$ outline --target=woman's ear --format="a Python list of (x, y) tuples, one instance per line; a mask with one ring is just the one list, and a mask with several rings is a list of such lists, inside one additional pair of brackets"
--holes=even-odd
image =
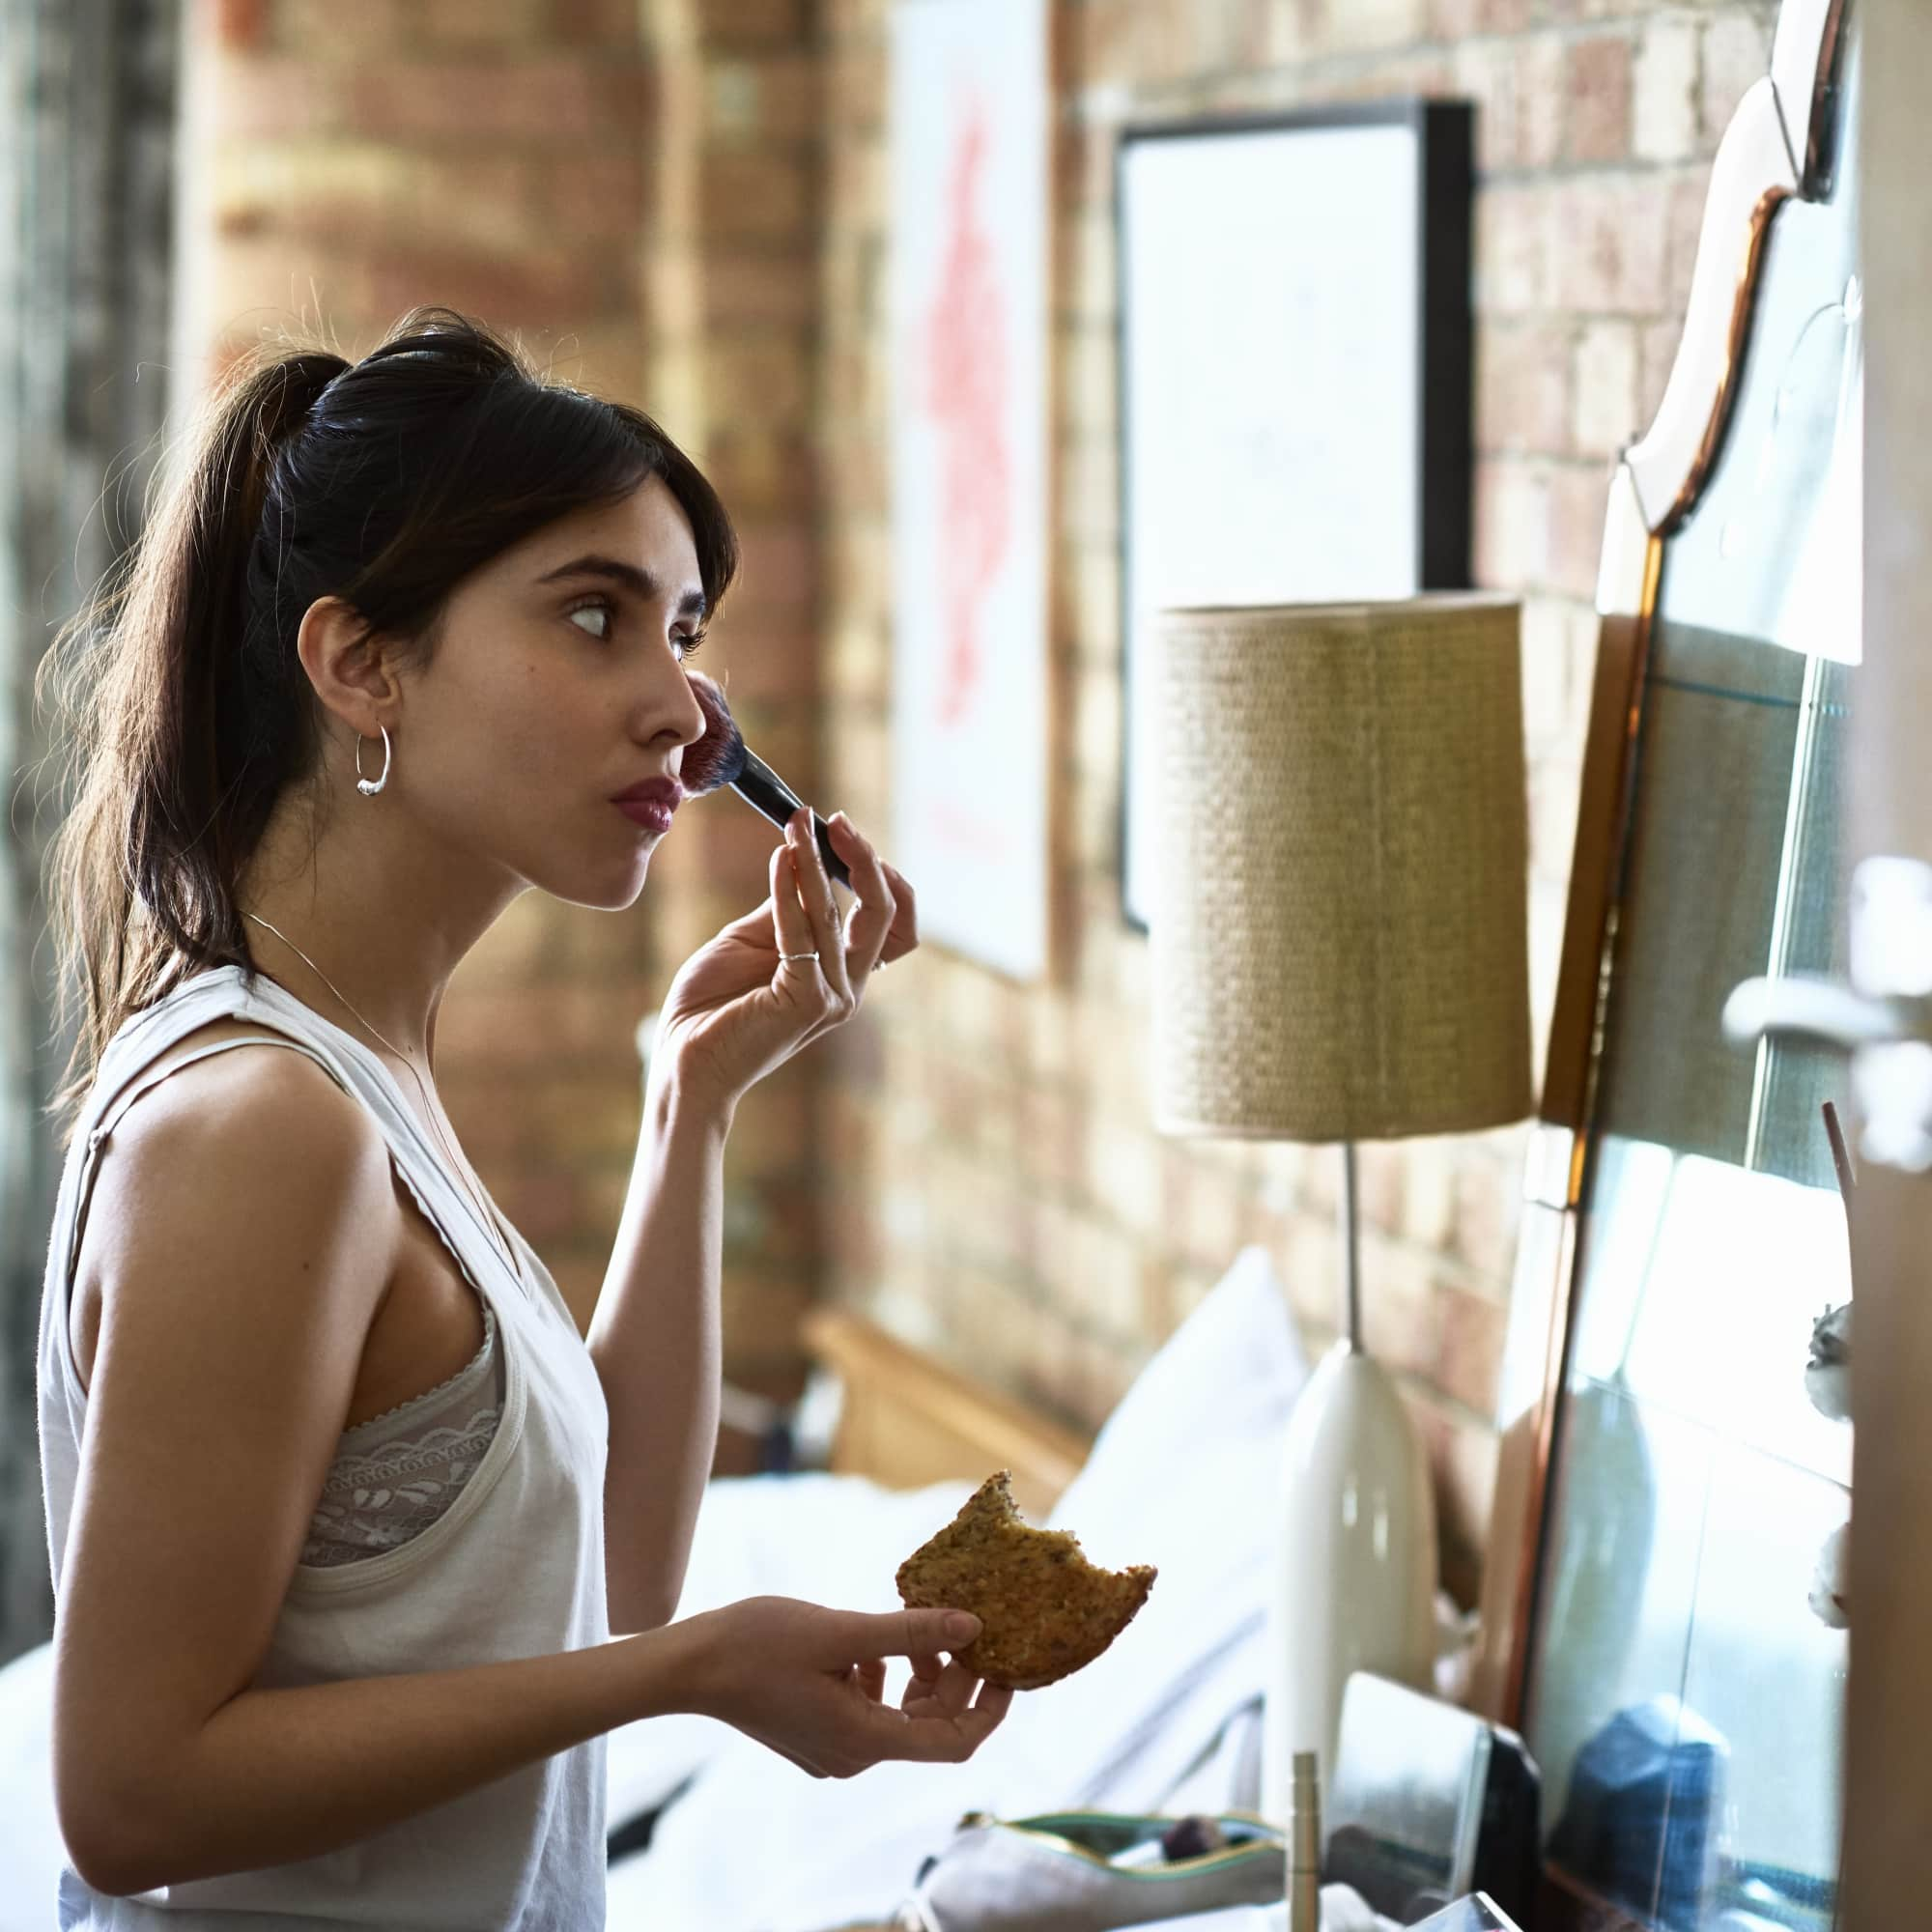
[(381, 725), (394, 723), (394, 704), (401, 695), (400, 682), (384, 650), (382, 640), (358, 610), (340, 597), (331, 595), (317, 599), (304, 613), (297, 636), (298, 654), (322, 705), (361, 735), (374, 737)]

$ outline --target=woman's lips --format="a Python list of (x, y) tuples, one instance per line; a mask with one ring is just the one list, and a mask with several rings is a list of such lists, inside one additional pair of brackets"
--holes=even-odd
[(667, 802), (646, 798), (614, 801), (616, 809), (638, 825), (661, 834), (668, 833), (671, 828), (674, 808)]

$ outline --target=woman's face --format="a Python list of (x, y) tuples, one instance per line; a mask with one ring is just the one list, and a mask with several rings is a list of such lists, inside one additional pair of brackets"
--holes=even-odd
[(703, 735), (705, 722), (681, 665), (707, 615), (691, 526), (668, 487), (655, 476), (615, 505), (574, 512), (524, 540), (466, 580), (450, 597), (435, 660), (409, 698), (411, 794), (452, 844), (558, 898), (609, 910), (634, 903), (662, 833), (620, 811), (612, 797), (644, 780), (678, 777), (684, 749)]

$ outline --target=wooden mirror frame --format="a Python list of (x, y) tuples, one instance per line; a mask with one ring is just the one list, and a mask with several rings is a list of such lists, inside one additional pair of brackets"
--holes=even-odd
[(1633, 761), (1644, 701), (1644, 675), (1664, 542), (1697, 501), (1723, 440), (1755, 306), (1763, 253), (1773, 218), (1786, 199), (1817, 200), (1823, 190), (1833, 82), (1847, 0), (1782, 0), (1768, 73), (1746, 92), (1715, 155), (1681, 344), (1652, 428), (1625, 451), (1611, 484), (1598, 586), (1599, 639), (1558, 980), (1542, 1095), (1528, 1153), (1499, 1419), (1502, 1433), (1481, 1604), (1482, 1639), (1469, 1701), (1487, 1717), (1521, 1728), (1553, 1444), (1577, 1293), (1580, 1213), (1593, 1133), (1606, 997), (1614, 969), (1620, 867), (1634, 807)]

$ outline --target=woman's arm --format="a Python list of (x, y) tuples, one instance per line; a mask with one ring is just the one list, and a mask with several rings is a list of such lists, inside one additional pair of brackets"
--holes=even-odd
[(156, 1777), (128, 1766), (125, 1799), (97, 1806), (98, 1825), (78, 1831), (63, 1817), (70, 1858), (95, 1889), (117, 1895), (313, 1857), (344, 1847), (623, 1723), (683, 1708), (697, 1633), (694, 1623), (574, 1651), (452, 1670), (349, 1680), (304, 1688), (244, 1690), (213, 1714)]
[[(67, 1848), (78, 1871), (94, 1888), (116, 1895), (317, 1856), (348, 1845), (624, 1723), (675, 1711), (698, 1713), (730, 1724), (814, 1776), (852, 1776), (883, 1759), (963, 1762), (1004, 1718), (1012, 1692), (978, 1683), (958, 1662), (940, 1662), (978, 1635), (978, 1619), (935, 1607), (868, 1615), (770, 1597), (746, 1600), (660, 1630), (582, 1649), (467, 1668), (242, 1692), (211, 1716), (164, 1766), (128, 1764), (123, 1775), (128, 1801), (97, 1814), (114, 1822)], [(878, 1701), (886, 1658), (910, 1658), (913, 1673), (898, 1710)]]
[(587, 1339), (611, 1412), (606, 1495), (607, 1591), (612, 1632), (651, 1630), (674, 1615), (717, 1437), (721, 1377), (720, 1293), (723, 1148), (740, 1095), (818, 1035), (851, 1016), (878, 961), (901, 956), (918, 944), (913, 891), (838, 813), (830, 833), (857, 895), (846, 931), (806, 810), (799, 811), (770, 860), (771, 896), (687, 961), (665, 999), (640, 1140), (618, 1235)]
[(722, 1353), (720, 1301), (723, 1152), (732, 1115), (727, 1105), (685, 1095), (672, 1076), (653, 1080), (616, 1242), (589, 1330), (588, 1349), (604, 1387), (611, 1417), (605, 1490), (606, 1578), (612, 1634), (652, 1631), (674, 1615), (717, 1438)]

